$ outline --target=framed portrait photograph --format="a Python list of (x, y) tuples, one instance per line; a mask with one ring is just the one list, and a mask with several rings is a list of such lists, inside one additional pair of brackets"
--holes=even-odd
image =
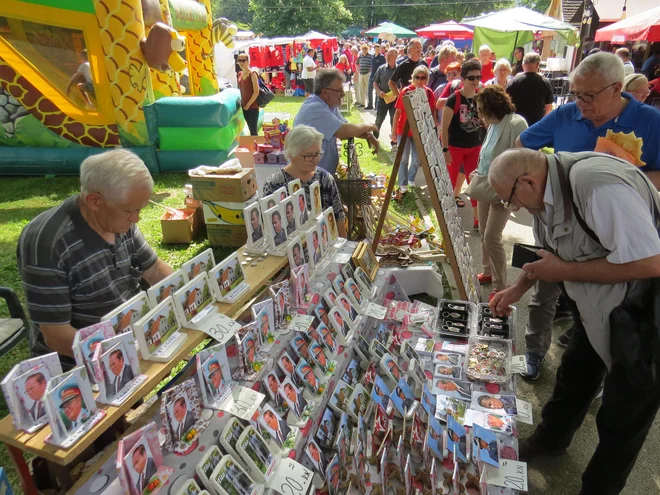
[(352, 395), (354, 390), (351, 386), (342, 380), (339, 380), (332, 393), (329, 400), (328, 404), (335, 412), (339, 413), (343, 412), (347, 412), (347, 408), (349, 399)]
[(370, 245), (362, 241), (355, 250), (352, 259), (355, 266), (361, 268), (372, 283), (374, 281), (378, 270), (378, 262)]
[(349, 300), (344, 294), (340, 294), (337, 298), (337, 303), (336, 308), (343, 312), (344, 316), (350, 320), (350, 323), (354, 325), (359, 315), (357, 310)]
[(47, 420), (45, 405), (42, 400), (46, 391), (48, 382), (52, 377), (49, 367), (44, 364), (39, 365), (17, 377), (13, 380), (13, 385), (16, 396), (19, 400), (20, 408), (20, 419), (23, 429), (29, 429), (34, 425), (44, 424)]
[(124, 464), (128, 472), (131, 485), (135, 489), (135, 493), (142, 494), (146, 491), (153, 478), (157, 477), (158, 471), (155, 460), (148, 442), (143, 438), (137, 442), (124, 458)]
[(207, 272), (216, 265), (212, 249), (209, 248), (190, 260), (182, 264), (181, 268), (187, 275), (189, 280), (193, 279), (198, 275), (204, 272)]
[(83, 368), (79, 367), (73, 370), (69, 376), (52, 389), (48, 396), (52, 402), (57, 415), (57, 423), (62, 429), (63, 437), (70, 436), (91, 419), (96, 409), (93, 399), (90, 399), (85, 392), (87, 387), (91, 396), (90, 382), (84, 383), (81, 375)]
[(331, 328), (323, 323), (320, 323), (317, 329), (320, 335), (322, 345), (324, 345), (333, 356), (337, 353), (339, 345), (336, 340), (332, 331), (331, 332)]
[(300, 190), (292, 194), (296, 208), (298, 227), (299, 228), (306, 224), (309, 220), (309, 213), (307, 207), (307, 203), (306, 194), (304, 189), (300, 189)]
[(319, 233), (317, 229), (314, 229), (305, 233), (306, 244), (307, 244), (308, 261), (311, 268), (315, 268), (321, 261), (323, 257), (323, 252), (320, 241), (320, 237)]
[(275, 371), (271, 371), (262, 379), (262, 383), (267, 393), (271, 400), (275, 405), (276, 409), (282, 411), (284, 403), (285, 404), (284, 400), (279, 393), (281, 383)]
[(328, 225), (323, 215), (319, 215), (317, 229), (319, 233), (321, 242), (322, 249), (324, 254), (328, 252), (331, 246), (329, 231)]
[(258, 200), (262, 213), (263, 212), (274, 207), (279, 205), (281, 201), (275, 193), (271, 194), (263, 197)]
[(370, 295), (372, 291), (373, 286), (373, 282), (361, 267), (357, 267), (354, 271), (354, 278), (356, 282), (360, 285), (362, 290), (364, 294)]
[(345, 382), (354, 387), (358, 382), (359, 376), (360, 374), (358, 361), (356, 359), (352, 359), (348, 365), (342, 377)]
[(297, 361), (294, 361), (287, 351), (283, 351), (277, 361), (278, 365), (284, 374), (288, 377), (292, 376), (295, 372), (295, 368)]
[(258, 368), (258, 352), (260, 348), (260, 338), (258, 334), (259, 331), (255, 322), (254, 322), (243, 327), (239, 331), (236, 336), (243, 369), (246, 374), (250, 374)]
[(163, 301), (166, 298), (174, 294), (178, 290), (182, 288), (185, 284), (189, 282), (188, 276), (184, 270), (179, 269), (159, 282), (150, 287), (147, 292), (152, 307), (157, 305)]
[(315, 181), (309, 186), (309, 190), (311, 205), (311, 214), (312, 218), (315, 218), (322, 213), (321, 187), (319, 182)]
[(316, 317), (319, 321), (320, 322), (326, 325), (326, 326), (331, 324), (328, 318), (328, 311), (323, 305), (319, 304), (314, 308), (313, 312)]
[(345, 296), (347, 292), (345, 286), (345, 282), (341, 274), (337, 273), (332, 282), (332, 286), (336, 294), (339, 295), (344, 294)]
[(318, 395), (319, 391), (320, 384), (319, 380), (315, 374), (312, 367), (305, 359), (301, 358), (295, 369), (297, 376), (302, 380), (305, 385), (313, 394)]
[(287, 242), (287, 237), (285, 219), (284, 207), (280, 205), (270, 208), (264, 212), (264, 221), (267, 234), (272, 243), (276, 250), (277, 249)]
[(330, 363), (323, 346), (317, 342), (314, 341), (309, 344), (308, 352), (311, 360), (324, 374), (328, 372)]
[(309, 359), (309, 354), (308, 350), (309, 346), (309, 337), (306, 333), (300, 332), (296, 332), (290, 341), (290, 345), (294, 352), (300, 357), (304, 359)]
[(359, 308), (364, 306), (366, 301), (362, 294), (362, 292), (360, 288), (357, 284), (352, 278), (347, 278), (345, 284), (346, 294), (353, 305)]
[(287, 188), (289, 196), (293, 196), (294, 195), (298, 192), (302, 190), (302, 184), (300, 180), (301, 179), (295, 179), (287, 183)]
[(297, 268), (301, 266), (306, 263), (305, 257), (305, 253), (303, 247), (302, 236), (297, 236), (293, 237), (287, 248), (287, 252), (289, 263), (291, 268)]
[(278, 446), (282, 447), (291, 432), (291, 429), (283, 418), (267, 403), (262, 409), (259, 419), (259, 423), (263, 426), (268, 433), (275, 441)]
[(306, 408), (307, 410), (308, 404), (306, 400), (288, 376), (287, 378), (283, 380), (279, 392), (283, 399), (287, 402), (290, 411), (299, 419), (303, 419)]
[(247, 245), (251, 247), (261, 246), (265, 238), (263, 227), (263, 224), (259, 202), (255, 202), (243, 209), (243, 216), (244, 216), (247, 233)]
[(333, 288), (329, 288), (323, 295), (323, 299), (328, 307), (329, 308), (331, 309), (337, 305), (337, 293)]
[(122, 342), (119, 342), (100, 356), (100, 361), (104, 371), (104, 377), (107, 396), (112, 397), (118, 395), (135, 377), (129, 359), (129, 355), (128, 351)]
[(344, 314), (339, 308), (335, 307), (330, 310), (329, 314), (329, 318), (332, 325), (336, 332), (340, 334), (345, 339), (352, 330), (352, 323)]
[(330, 408), (326, 407), (321, 418), (315, 437), (323, 447), (328, 448), (333, 445), (334, 435), (336, 423), (332, 410)]
[(288, 197), (288, 193), (287, 188), (283, 186), (283, 187), (279, 188), (273, 192), (273, 196), (275, 197), (278, 204), (282, 204), (287, 198)]
[(335, 243), (339, 237), (336, 218), (335, 217), (334, 211), (332, 207), (328, 207), (323, 213), (323, 216), (325, 220), (329, 230), (329, 239), (331, 244)]
[(314, 467), (314, 469), (318, 474), (323, 475), (328, 465), (328, 460), (324, 453), (314, 439), (310, 438), (305, 447), (304, 451), (308, 458), (311, 462)]
[(287, 236), (290, 237), (300, 228), (297, 217), (296, 210), (295, 200), (293, 197), (289, 197), (282, 202), (283, 207), (285, 215), (285, 219)]
[(205, 390), (210, 398), (214, 400), (220, 398), (226, 390), (227, 384), (227, 380), (230, 376), (225, 377), (226, 370), (224, 370), (219, 357), (212, 355), (202, 363), (202, 374), (204, 378), (204, 384)]
[(194, 414), (192, 406), (186, 390), (182, 390), (179, 394), (166, 404), (166, 408), (172, 434), (175, 442), (184, 441), (186, 436), (195, 425), (197, 419)]

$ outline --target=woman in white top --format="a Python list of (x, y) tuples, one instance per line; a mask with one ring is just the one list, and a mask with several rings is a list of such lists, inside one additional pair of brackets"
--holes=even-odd
[(487, 86), (495, 84), (500, 86), (505, 90), (511, 79), (512, 68), (508, 60), (503, 58), (496, 62), (494, 68), (494, 72), (495, 76), (484, 84)]

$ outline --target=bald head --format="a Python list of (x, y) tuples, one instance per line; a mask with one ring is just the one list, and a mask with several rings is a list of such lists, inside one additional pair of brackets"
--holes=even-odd
[(523, 148), (508, 150), (496, 157), (491, 164), (488, 175), (489, 182), (502, 201), (507, 201), (511, 198), (511, 204), (517, 208), (526, 208), (532, 213), (537, 213), (544, 210), (543, 201), (548, 168), (546, 156), (539, 151)]

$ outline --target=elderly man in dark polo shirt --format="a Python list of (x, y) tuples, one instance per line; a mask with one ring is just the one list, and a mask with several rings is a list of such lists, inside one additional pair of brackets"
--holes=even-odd
[(147, 168), (140, 158), (128, 150), (118, 149), (89, 157), (82, 163), (80, 173), (81, 193), (38, 215), (22, 230), (17, 249), (17, 260), (27, 300), (28, 310), (33, 323), (30, 334), (30, 349), (34, 356), (56, 351), (65, 369), (74, 366), (72, 344), (76, 330), (98, 322), (106, 314), (138, 293), (141, 278), (153, 285), (173, 272), (169, 265), (163, 262), (146, 242), (136, 224), (139, 220), (141, 210), (148, 204), (153, 188), (153, 180)]
[[(569, 97), (573, 102), (561, 106), (524, 131), (516, 141), (516, 145), (537, 150), (546, 147), (553, 147), (555, 152), (569, 152), (594, 151), (598, 138), (606, 135), (607, 130), (629, 134), (634, 132), (637, 138), (642, 138), (641, 159), (646, 165), (640, 168), (657, 189), (660, 184), (660, 141), (658, 137), (660, 126), (660, 111), (637, 101), (628, 94), (622, 92), (624, 69), (621, 59), (613, 54), (601, 52), (589, 56), (583, 60), (570, 76), (570, 90)], [(538, 281), (535, 286), (529, 306), (529, 319), (525, 336), (527, 351), (527, 373), (522, 376), (534, 380), (538, 378), (544, 358), (550, 346), (552, 335), (552, 324), (555, 313), (555, 304), (561, 288), (555, 283)], [(558, 340), (561, 345), (568, 345), (568, 332)]]

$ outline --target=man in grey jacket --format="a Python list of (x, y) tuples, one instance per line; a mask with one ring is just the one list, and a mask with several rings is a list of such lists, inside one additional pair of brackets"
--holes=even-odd
[[(660, 196), (644, 173), (629, 163), (606, 154), (590, 152), (548, 155), (528, 149), (506, 151), (494, 160), (489, 171), (489, 181), (505, 205), (513, 209), (525, 208), (534, 215), (534, 232), (537, 244), (545, 249), (538, 251), (539, 261), (524, 265), (522, 275), (514, 285), (496, 294), (489, 304), (495, 315), (507, 314), (511, 306), (538, 281), (562, 282), (577, 322), (561, 361), (552, 396), (542, 410), (542, 420), (532, 436), (520, 442), (520, 459), (526, 461), (538, 456), (563, 454), (584, 420), (592, 401), (604, 378), (603, 401), (596, 420), (599, 443), (582, 477), (582, 494), (618, 494), (623, 488), (660, 406), (660, 356), (654, 355), (650, 345), (635, 349), (621, 344), (621, 339), (635, 338), (633, 325), (623, 327), (610, 317), (613, 310), (621, 305), (628, 292), (644, 287), (643, 280), (660, 277), (660, 241), (657, 230), (660, 220), (653, 215), (660, 210)], [(631, 363), (645, 362), (644, 373), (631, 372)], [(650, 328), (651, 342), (657, 346), (657, 328)], [(652, 308), (650, 304), (643, 308), (651, 314)]]

